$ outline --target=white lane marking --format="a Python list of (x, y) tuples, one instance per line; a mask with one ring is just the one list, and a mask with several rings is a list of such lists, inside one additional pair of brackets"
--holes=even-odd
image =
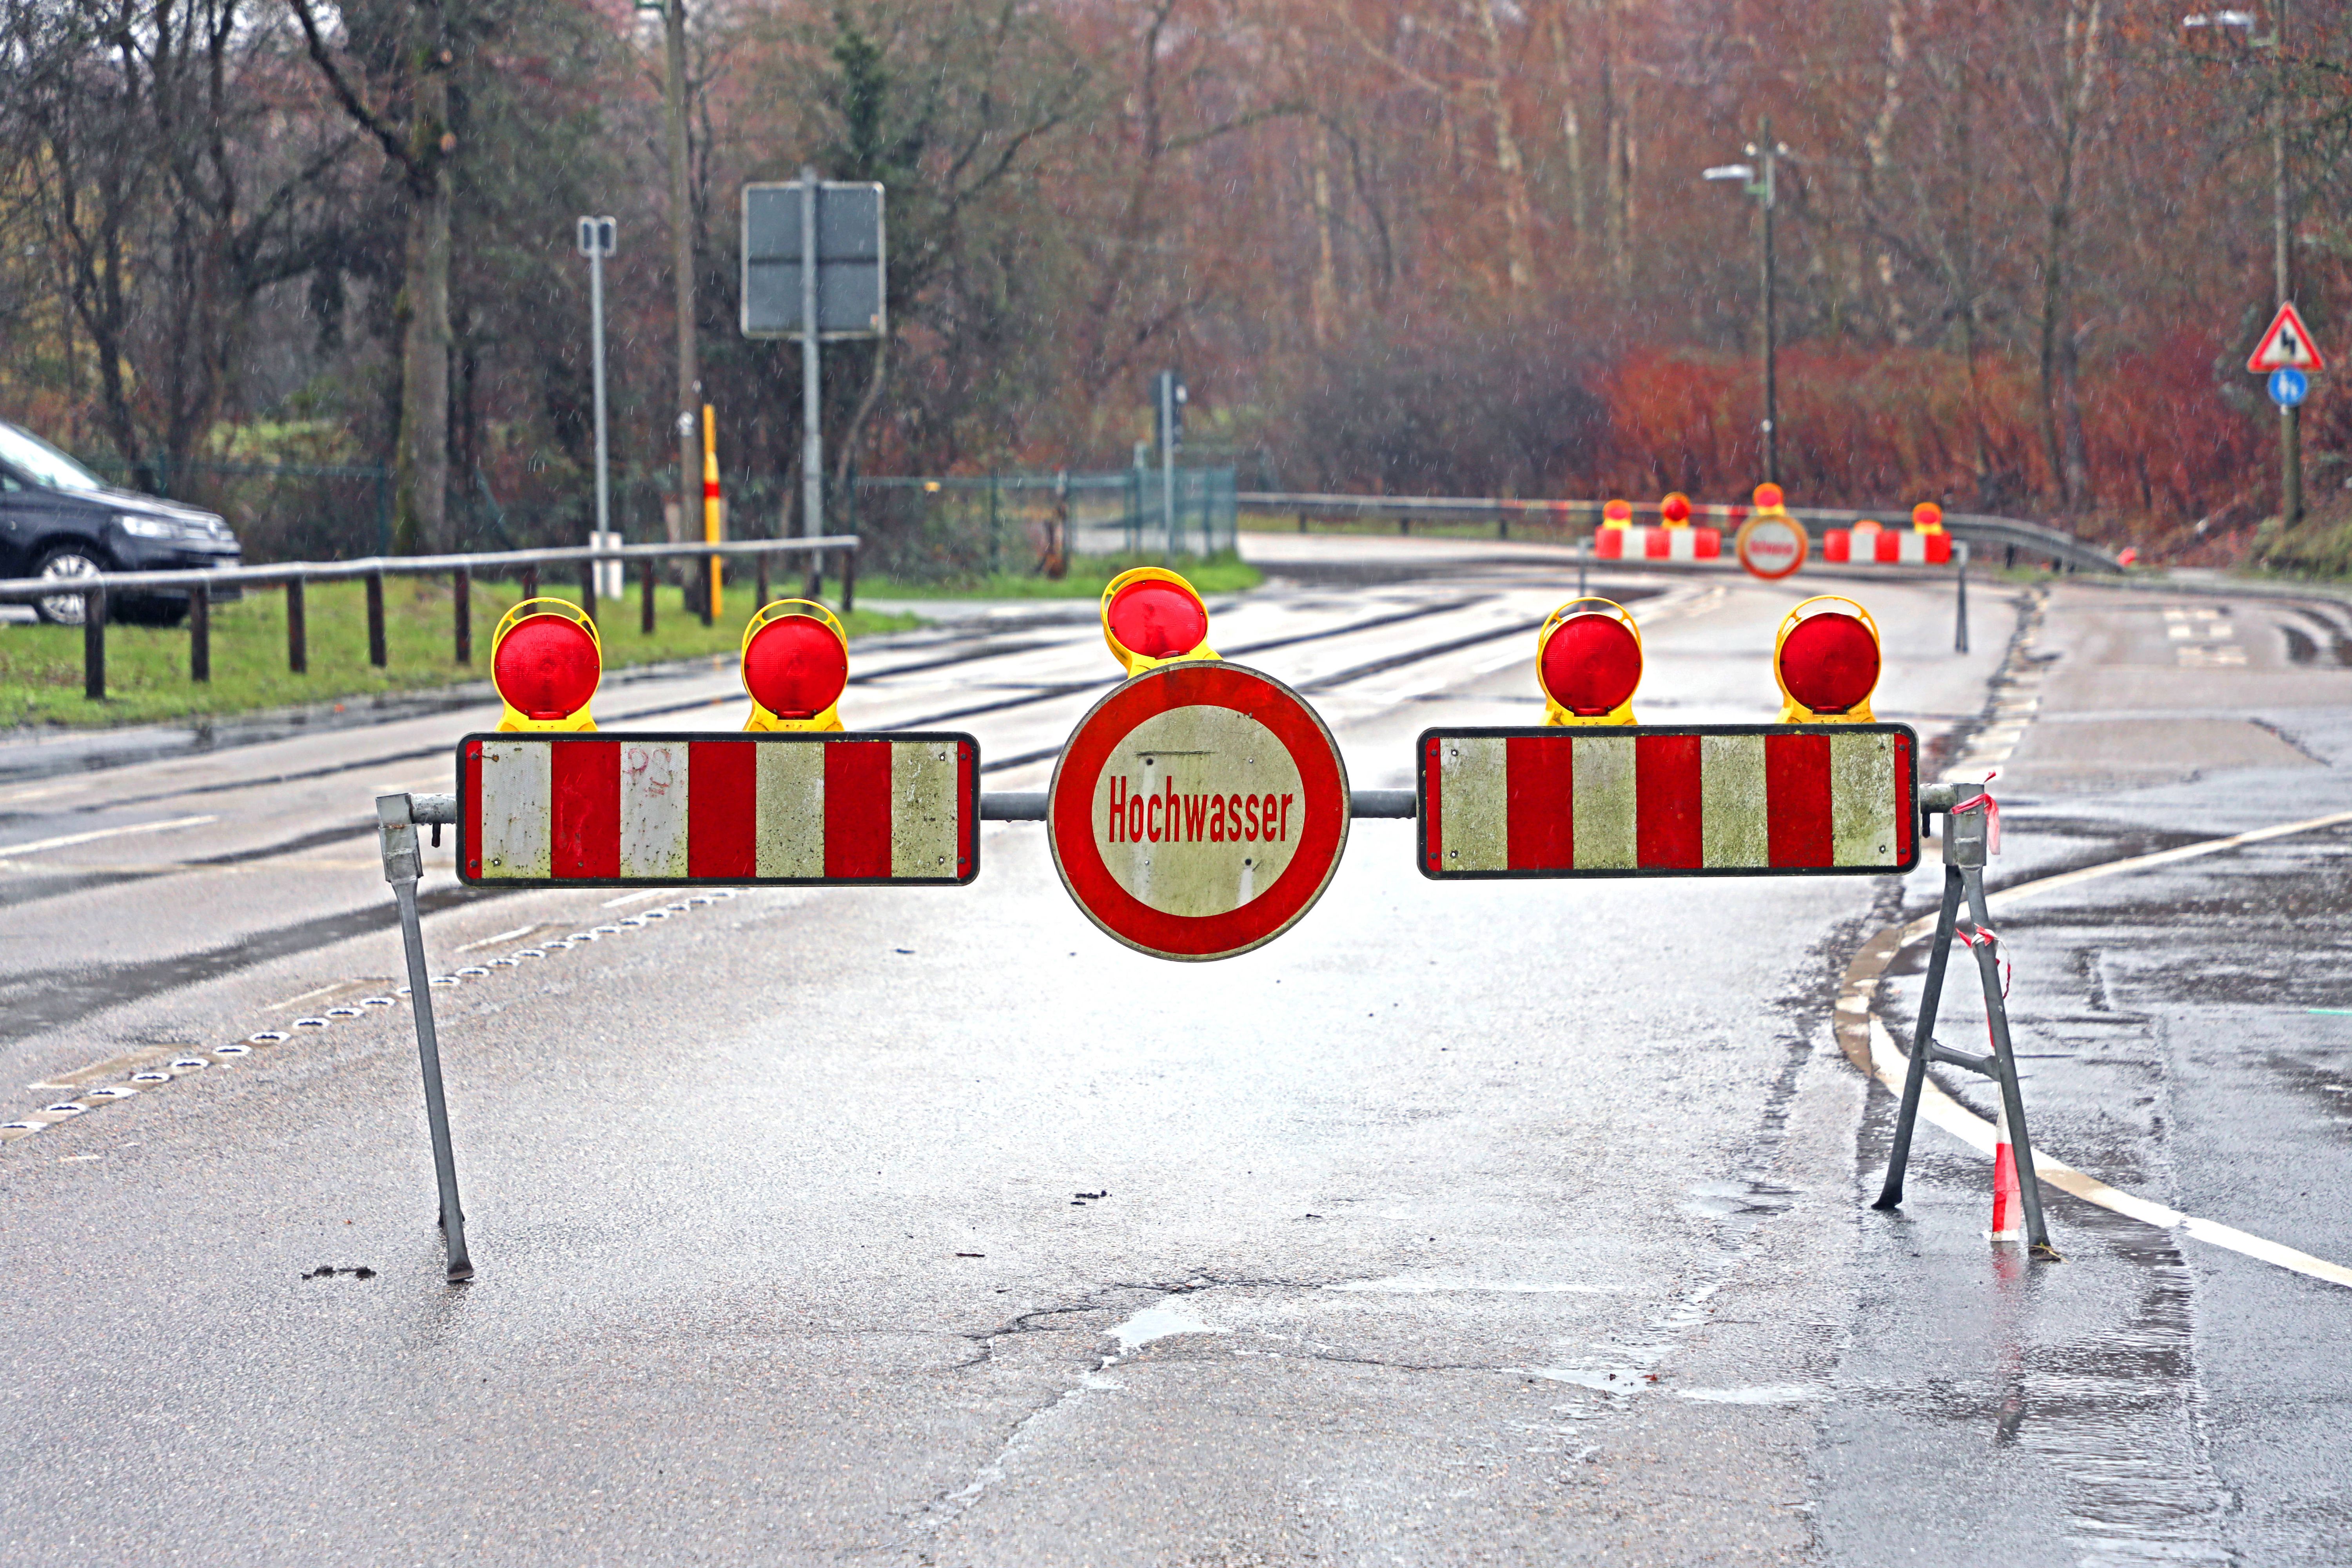
[(523, 936), (540, 928), (540, 922), (535, 922), (462, 945), (456, 951), (469, 952), (494, 945)]
[[(2187, 1215), (2112, 1185), (2038, 1149), (2034, 1152), (2035, 1172), (2042, 1182), (2132, 1219), (2158, 1228), (2177, 1229), (2203, 1241), (2320, 1279), (2352, 1288), (2352, 1268), (2219, 1223)], [(1953, 1099), (1930, 1078), (1923, 1080), (1920, 1116), (1956, 1136), (1990, 1159), (1994, 1152), (1995, 1126)], [(1873, 1073), (1898, 1097), (1903, 1091), (1909, 1061), (1877, 1017), (1870, 1019)]]
[(654, 899), (667, 897), (675, 889), (657, 889), (625, 895), (604, 902), (599, 906), (604, 909), (614, 909)]
[[(2035, 1154), (2036, 1173), (2045, 1182), (2083, 1199), (2158, 1228), (2176, 1229), (2202, 1241), (2322, 1280), (2352, 1288), (2352, 1268), (2216, 1222), (2189, 1215), (2105, 1183), (2037, 1148)], [(2115, 861), (2021, 884), (1988, 896), (1989, 913), (2037, 895), (2105, 877), (2204, 857), (2243, 846), (2317, 830), (2352, 821), (2350, 810)], [(1995, 1142), (1995, 1127), (1946, 1093), (1931, 1078), (1924, 1079), (1920, 1114), (1990, 1158)], [(1909, 1061), (1874, 1014), (1869, 1018), (1872, 1073), (1898, 1096), (1903, 1092)], [(1897, 949), (1927, 939), (1934, 932), (1937, 917), (1927, 916), (1902, 929)], [(1875, 989), (1875, 973), (1865, 984)]]
[(165, 831), (210, 824), (219, 820), (215, 816), (203, 815), (63, 836), (16, 845), (0, 846), (0, 859), (7, 858), (125, 836)]

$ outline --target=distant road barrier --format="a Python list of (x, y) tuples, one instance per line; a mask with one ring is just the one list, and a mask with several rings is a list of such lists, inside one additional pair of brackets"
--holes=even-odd
[[(1497, 538), (1508, 538), (1513, 521), (1540, 522), (1559, 532), (1599, 530), (1604, 503), (1597, 500), (1378, 496), (1282, 492), (1239, 492), (1236, 503), (1244, 510), (1296, 513), (1300, 531), (1307, 531), (1309, 517), (1394, 518), (1402, 533), (1409, 534), (1413, 521), (1494, 521)], [(2063, 531), (2026, 521), (1992, 515), (1945, 511), (1942, 523), (1953, 536), (1979, 544), (2002, 547), (2009, 561), (2042, 559), (2069, 570), (2120, 572), (2124, 565), (2113, 552)], [(1814, 529), (1848, 528), (1876, 514), (1857, 510), (1791, 507), (1788, 512)], [(1690, 521), (1736, 529), (1753, 510), (1745, 505), (1692, 503)], [(1658, 501), (1633, 503), (1635, 515), (1659, 515)]]
[[(583, 608), (593, 619), (597, 614), (596, 565), (616, 562), (639, 562), (640, 630), (649, 635), (655, 627), (656, 562), (666, 559), (700, 559), (706, 574), (724, 557), (751, 557), (756, 566), (755, 599), (767, 602), (772, 557), (808, 557), (807, 595), (820, 596), (826, 557), (838, 552), (842, 568), (842, 609), (852, 609), (860, 539), (856, 535), (827, 535), (803, 539), (627, 545), (606, 549), (582, 546), (424, 556), (373, 557), (343, 562), (294, 563), (223, 569), (103, 573), (63, 578), (0, 579), (0, 603), (28, 603), (73, 595), (82, 598), (86, 699), (97, 702), (106, 696), (105, 647), (108, 595), (167, 587), (189, 593), (190, 679), (198, 684), (211, 679), (210, 607), (215, 589), (282, 586), (287, 594), (288, 661), (291, 673), (307, 673), (308, 653), (305, 588), (310, 582), (361, 579), (367, 584), (370, 664), (380, 668), (388, 665), (383, 586), (386, 577), (447, 575), (453, 580), (453, 646), (456, 663), (472, 662), (471, 583), (474, 576), (515, 576), (525, 598), (537, 596), (541, 566), (577, 564)], [(709, 622), (708, 592), (699, 595), (705, 625)]]

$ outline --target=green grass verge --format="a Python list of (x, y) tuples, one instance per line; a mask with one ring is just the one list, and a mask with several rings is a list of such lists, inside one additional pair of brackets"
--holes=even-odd
[(940, 582), (913, 582), (861, 574), (857, 585), (860, 594), (877, 599), (1060, 599), (1097, 597), (1118, 573), (1140, 565), (1166, 565), (1182, 575), (1203, 594), (1241, 592), (1261, 584), (1264, 574), (1230, 552), (1212, 557), (1168, 559), (1150, 552), (1132, 556), (1084, 556), (1072, 559), (1067, 575), (1058, 580), (1014, 574), (995, 574)]
[[(212, 680), (202, 685), (190, 681), (188, 629), (110, 626), (107, 637), (108, 699), (95, 704), (84, 697), (81, 627), (0, 624), (0, 728), (35, 724), (96, 727), (241, 712), (437, 687), (488, 679), (491, 636), (499, 618), (520, 596), (511, 584), (476, 584), (470, 595), (475, 659), (463, 667), (453, 660), (452, 588), (446, 580), (392, 578), (385, 584), (387, 668), (368, 664), (364, 587), (360, 582), (313, 583), (305, 593), (309, 672), (299, 676), (288, 671), (284, 592), (266, 589), (212, 611)], [(599, 626), (607, 669), (711, 655), (734, 656), (752, 605), (750, 588), (729, 586), (724, 618), (708, 628), (687, 609), (682, 589), (666, 586), (658, 591), (656, 631), (641, 634), (635, 586), (620, 606), (608, 605)], [(912, 615), (883, 616), (861, 610), (842, 618), (851, 637), (919, 626)], [(556, 588), (551, 594), (577, 600), (577, 589)]]

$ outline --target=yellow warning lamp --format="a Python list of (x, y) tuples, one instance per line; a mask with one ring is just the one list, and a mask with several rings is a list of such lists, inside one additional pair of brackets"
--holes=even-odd
[(1771, 482), (1766, 482), (1756, 487), (1752, 494), (1753, 509), (1759, 512), (1780, 512), (1785, 510), (1785, 496), (1780, 485)]
[(1603, 504), (1603, 527), (1623, 529), (1632, 527), (1633, 512), (1632, 503), (1622, 499), (1612, 499)]
[(845, 729), (836, 709), (847, 679), (846, 636), (838, 619), (822, 605), (808, 599), (775, 600), (756, 612), (747, 625), (740, 649), (740, 677), (753, 704), (746, 731), (836, 731)]
[(1774, 658), (1775, 678), (1785, 698), (1781, 723), (1875, 723), (1869, 701), (1882, 671), (1880, 636), (1868, 610), (1853, 600), (1825, 595), (1809, 599), (1794, 607), (1778, 628)]
[(1643, 646), (1637, 624), (1622, 605), (1603, 598), (1580, 598), (1561, 605), (1549, 616), (1538, 633), (1538, 683), (1547, 701), (1546, 725), (1630, 725), (1637, 722), (1630, 705), (1643, 671)]
[(1850, 531), (1855, 533), (1875, 533), (1883, 531), (1882, 525), (1874, 519), (1864, 518), (1853, 522)]
[(1693, 506), (1688, 497), (1681, 491), (1668, 493), (1661, 501), (1660, 513), (1664, 526), (1670, 528), (1689, 527), (1693, 512)]
[(1129, 678), (1163, 663), (1219, 658), (1207, 643), (1208, 614), (1201, 595), (1185, 578), (1167, 569), (1146, 566), (1122, 572), (1107, 584), (1101, 599), (1101, 618), (1106, 643)]
[(1911, 510), (1914, 531), (1920, 533), (1934, 534), (1945, 532), (1942, 510), (1938, 504), (1932, 502), (1921, 502)]
[(578, 605), (559, 598), (537, 597), (520, 602), (502, 617), (493, 634), (492, 681), (505, 704), (499, 731), (588, 731), (596, 728), (588, 706), (601, 680), (601, 643), (593, 619)]

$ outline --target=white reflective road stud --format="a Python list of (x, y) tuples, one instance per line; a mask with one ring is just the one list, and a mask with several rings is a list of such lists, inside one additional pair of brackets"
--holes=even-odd
[(684, 879), (688, 874), (688, 746), (683, 742), (624, 742), (620, 756), (619, 875), (625, 878)]
[(762, 743), (757, 747), (755, 787), (755, 869), (760, 878), (822, 878), (824, 874), (824, 742)]
[(486, 879), (538, 879), (551, 877), (551, 752), (548, 742), (534, 741), (486, 741), (481, 745), (480, 773), (481, 877)]
[(1444, 868), (1450, 871), (1500, 870), (1507, 868), (1507, 741), (1497, 737), (1457, 737), (1447, 739), (1440, 769), (1440, 827), (1444, 842)]
[(1636, 746), (1633, 738), (1578, 736), (1571, 742), (1573, 865), (1575, 869), (1633, 869), (1637, 863)]
[(957, 853), (957, 753), (952, 746), (940, 742), (892, 742), (891, 762), (891, 874), (895, 877), (940, 877), (955, 875)]
[(1701, 864), (1707, 868), (1764, 868), (1769, 863), (1769, 821), (1766, 809), (1765, 737), (1759, 734), (1700, 736)]
[(1889, 733), (1832, 733), (1830, 752), (1832, 859), (1835, 866), (1896, 864), (1895, 799), (1894, 739)]

